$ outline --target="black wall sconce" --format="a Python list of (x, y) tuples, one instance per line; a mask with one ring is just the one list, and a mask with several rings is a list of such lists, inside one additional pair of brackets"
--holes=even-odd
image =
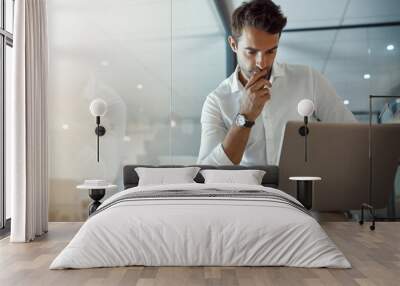
[(313, 101), (312, 101), (308, 99), (302, 99), (298, 104), (298, 112), (303, 118), (304, 116), (304, 126), (300, 127), (299, 130), (299, 134), (305, 138), (305, 162), (307, 162), (307, 135), (309, 134), (308, 123), (308, 117), (312, 115), (314, 111), (314, 106)]
[(96, 122), (97, 126), (95, 129), (95, 133), (97, 136), (97, 162), (99, 162), (99, 137), (105, 135), (106, 131), (104, 127), (100, 125), (100, 117), (105, 115), (107, 111), (107, 103), (103, 100), (99, 98), (98, 99), (94, 99), (90, 104), (89, 108), (92, 115), (96, 118)]

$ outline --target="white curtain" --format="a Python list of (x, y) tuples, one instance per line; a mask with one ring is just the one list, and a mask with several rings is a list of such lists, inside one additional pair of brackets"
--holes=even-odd
[(16, 0), (15, 5), (13, 58), (14, 62), (12, 94), (10, 100), (10, 109), (6, 116), (9, 121), (9, 127), (6, 136), (10, 136), (9, 140), (10, 144), (6, 147), (9, 151), (9, 176), (11, 192), (11, 231), (10, 242), (26, 242), (30, 241), (46, 232), (48, 228), (48, 203), (47, 136), (47, 87), (48, 65), (47, 27), (46, 0)]

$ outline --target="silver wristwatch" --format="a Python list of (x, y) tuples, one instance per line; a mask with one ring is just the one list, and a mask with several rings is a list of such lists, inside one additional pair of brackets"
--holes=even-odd
[(235, 118), (235, 122), (236, 126), (241, 127), (250, 128), (256, 123), (253, 121), (251, 121), (247, 119), (245, 115), (238, 113)]

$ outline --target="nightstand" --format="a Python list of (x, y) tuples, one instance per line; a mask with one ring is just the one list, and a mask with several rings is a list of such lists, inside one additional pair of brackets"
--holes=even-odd
[(96, 185), (87, 185), (84, 184), (76, 186), (77, 189), (88, 189), (89, 191), (89, 197), (93, 200), (89, 205), (88, 207), (89, 213), (90, 216), (101, 204), (100, 200), (103, 198), (107, 189), (113, 189), (117, 187), (116, 185), (109, 184), (94, 186)]
[(322, 177), (309, 177), (305, 176), (301, 177), (297, 177), (289, 177), (289, 180), (296, 181), (297, 185), (296, 194), (298, 202), (299, 201), (304, 205), (306, 209), (310, 210), (312, 208), (313, 196), (313, 186), (315, 181), (320, 181)]

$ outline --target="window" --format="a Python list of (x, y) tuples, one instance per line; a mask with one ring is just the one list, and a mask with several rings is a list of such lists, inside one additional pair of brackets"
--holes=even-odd
[(5, 183), (5, 144), (6, 140), (5, 135), (5, 111), (6, 99), (11, 91), (11, 79), (12, 57), (13, 38), (14, 4), (14, 0), (0, 0), (0, 21), (1, 25), (0, 30), (0, 61), (1, 65), (0, 72), (0, 137), (0, 226), (1, 230), (0, 235), (9, 229), (9, 220), (11, 215), (10, 208), (10, 194), (6, 192)]

